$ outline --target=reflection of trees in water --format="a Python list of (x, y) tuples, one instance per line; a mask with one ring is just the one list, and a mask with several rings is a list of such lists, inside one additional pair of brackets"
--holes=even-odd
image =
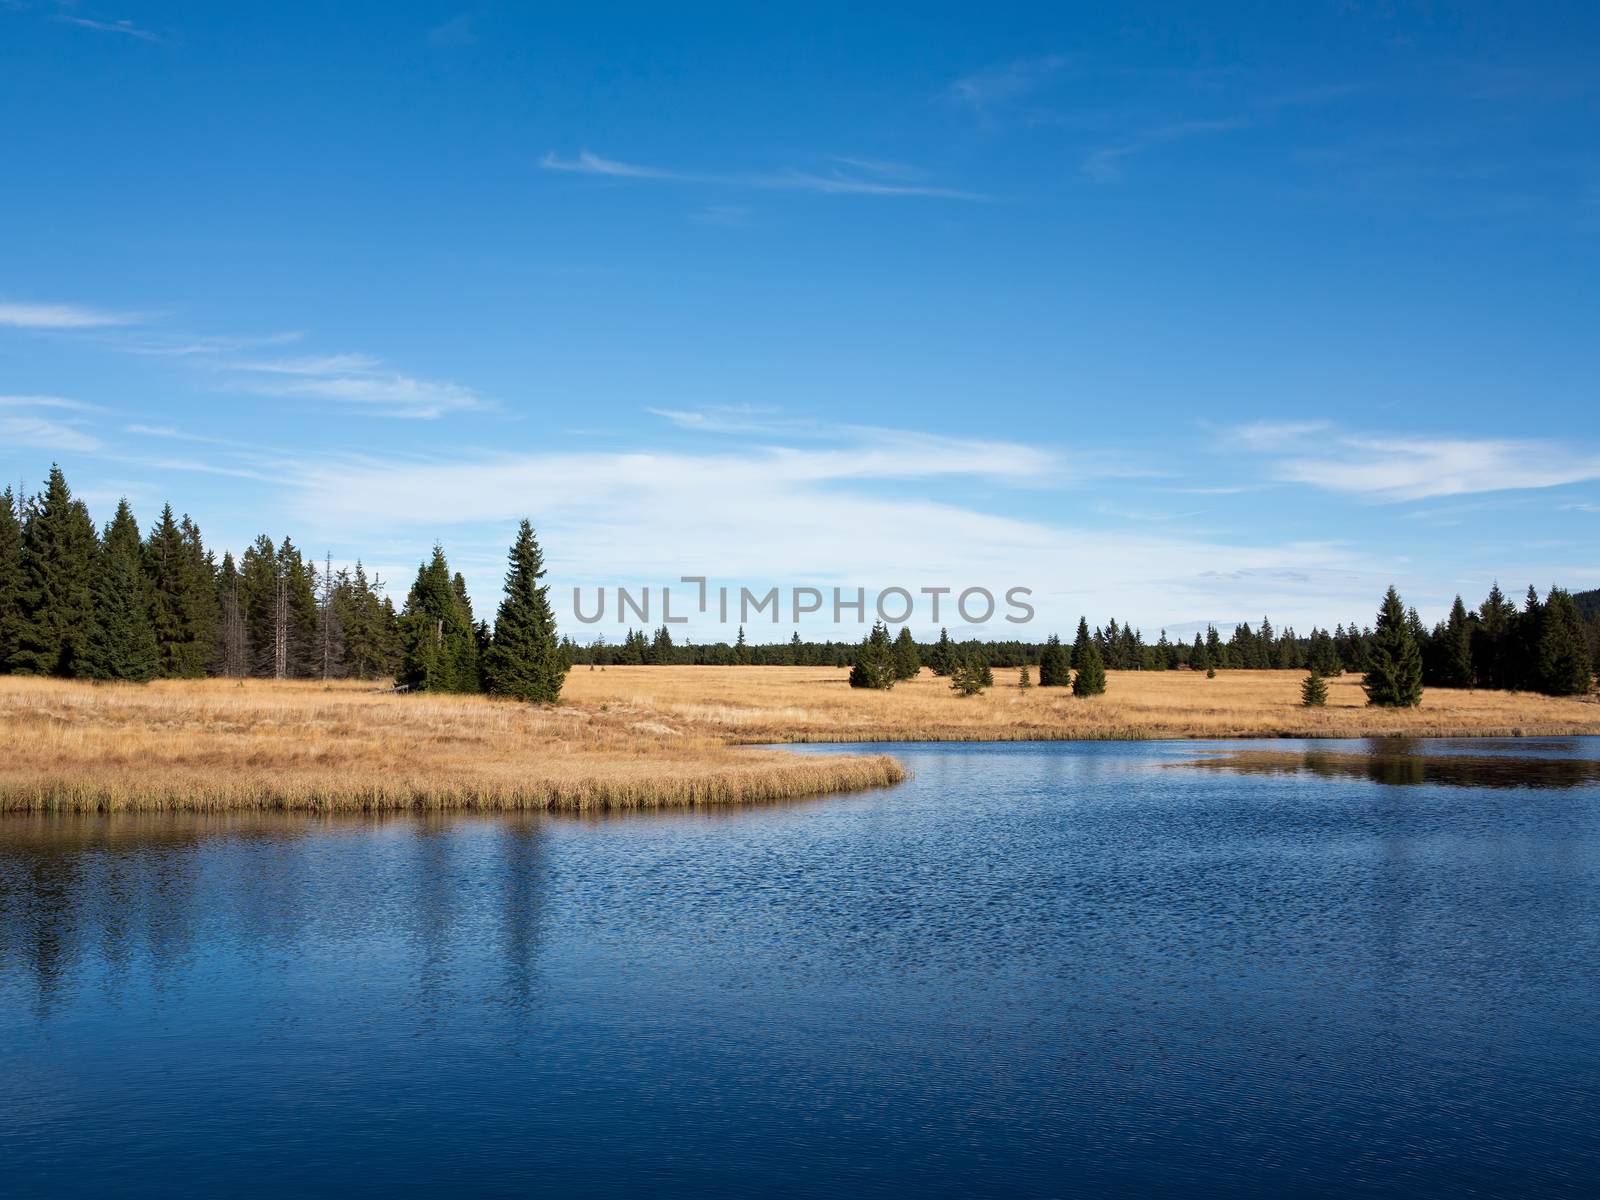
[(0, 817), (0, 989), (30, 980), (42, 1016), (86, 986), (101, 982), (113, 996), (154, 985), (186, 968), (202, 935), (227, 939), (257, 965), (301, 957), (320, 940), (360, 940), (390, 931), (410, 942), (414, 986), (425, 1004), (447, 1003), (453, 985), (479, 985), (486, 970), (499, 978), (511, 1004), (525, 1007), (533, 993), (548, 872), (543, 850), (546, 818), (531, 813), (500, 818), (383, 816), (313, 817), (296, 814), (32, 814)]
[(1485, 754), (1432, 754), (1418, 748), (1418, 744), (1396, 740), (1377, 743), (1366, 753), (1327, 750), (1289, 751), (1238, 751), (1181, 764), (1255, 775), (1309, 774), (1328, 778), (1363, 779), (1394, 786), (1433, 785), (1492, 788), (1571, 788), (1600, 784), (1600, 761), (1573, 758)]
[(24, 972), (32, 975), (40, 1012), (47, 1012), (70, 981), (93, 957), (104, 964), (106, 985), (115, 993), (132, 960), (142, 952), (158, 982), (188, 951), (192, 938), (193, 850), (200, 837), (196, 821), (144, 816), (108, 817), (70, 814), (6, 817), (0, 825), (0, 978)]

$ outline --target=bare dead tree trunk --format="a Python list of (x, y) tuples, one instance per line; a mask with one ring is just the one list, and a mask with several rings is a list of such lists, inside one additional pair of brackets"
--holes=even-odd
[(289, 615), (287, 575), (280, 566), (276, 586), (274, 621), (274, 679), (283, 679), (287, 677), (288, 637), (288, 621)]
[(242, 677), (247, 673), (244, 620), (237, 582), (234, 582), (224, 602), (223, 627), (223, 670), (228, 676)]
[(327, 553), (325, 559), (325, 569), (323, 581), (322, 612), (322, 677), (325, 682), (331, 678), (332, 664), (332, 614), (333, 602), (331, 559), (331, 553)]

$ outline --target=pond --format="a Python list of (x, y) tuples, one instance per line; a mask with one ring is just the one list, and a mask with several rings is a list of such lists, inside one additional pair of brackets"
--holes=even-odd
[(1060, 743), (892, 745), (914, 777), (883, 792), (732, 811), (588, 819), (452, 816), (325, 819), (271, 816), (0, 817), (0, 1195), (408, 1194), (705, 1195), (1235, 1194), (1592, 1195), (1600, 1184), (1600, 738), (1513, 742)]

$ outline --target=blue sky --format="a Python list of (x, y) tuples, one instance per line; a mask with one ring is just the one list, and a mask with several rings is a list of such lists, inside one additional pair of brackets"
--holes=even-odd
[(288, 531), (309, 554), (377, 564), (401, 597), (418, 558), (440, 539), (489, 612), (515, 519), (527, 513), (542, 533), (564, 615), (573, 585), (669, 584), (685, 573), (735, 585), (1033, 587), (1038, 634), (1112, 616), (1178, 632), (1267, 614), (1298, 626), (1368, 617), (1390, 579), (1431, 619), (1459, 592), (1600, 584), (1600, 303), (1600, 12), (1591, 5), (1007, 6), (671, 6), (70, 4), (0, 0), (0, 473), (34, 487), (56, 459), (101, 520), (124, 493), (147, 522), (165, 499), (193, 514), (219, 549)]

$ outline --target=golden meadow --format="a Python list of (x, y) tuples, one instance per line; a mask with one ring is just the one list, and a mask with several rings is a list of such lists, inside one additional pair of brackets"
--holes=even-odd
[(884, 786), (904, 778), (898, 763), (883, 754), (797, 754), (752, 743), (1157, 738), (1600, 735), (1600, 699), (1431, 689), (1418, 709), (1369, 709), (1355, 676), (1332, 679), (1325, 709), (1299, 706), (1300, 671), (1224, 671), (1213, 680), (1192, 672), (1112, 672), (1106, 696), (1078, 700), (1059, 689), (1019, 688), (1015, 671), (997, 670), (997, 686), (979, 696), (959, 697), (929, 671), (886, 692), (848, 688), (844, 670), (806, 667), (616, 667), (572, 670), (558, 706), (532, 706), (471, 695), (398, 695), (371, 683), (213, 679), (136, 686), (0, 677), (0, 811), (430, 810), (437, 809), (589, 811), (703, 807), (790, 799)]

